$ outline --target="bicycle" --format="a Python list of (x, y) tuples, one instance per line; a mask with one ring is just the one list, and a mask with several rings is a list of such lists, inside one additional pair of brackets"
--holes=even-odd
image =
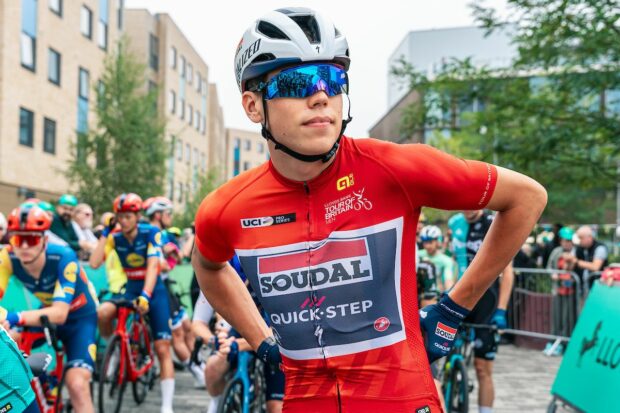
[(469, 382), (468, 369), (471, 366), (473, 358), (473, 344), (475, 340), (475, 328), (486, 328), (496, 331), (497, 327), (493, 325), (483, 325), (479, 324), (463, 323), (457, 331), (453, 347), (447, 358), (442, 370), (443, 372), (442, 380), (446, 409), (446, 413), (467, 413), (469, 410), (469, 394), (474, 388), (473, 383)]
[(260, 359), (256, 358), (253, 352), (242, 351), (238, 353), (236, 359), (232, 364), (237, 366), (234, 374), (225, 387), (220, 402), (218, 406), (217, 413), (264, 413), (266, 404), (266, 384), (264, 372), (265, 365)]
[(71, 404), (70, 397), (65, 385), (64, 348), (57, 338), (55, 327), (49, 320), (47, 316), (40, 316), (41, 328), (35, 327), (26, 327), (22, 333), (18, 346), (21, 351), (30, 356), (33, 348), (37, 348), (46, 343), (54, 350), (55, 366), (50, 372), (46, 371), (34, 377), (31, 384), (34, 391), (37, 403), (42, 413), (53, 413), (70, 412), (73, 410)]
[(110, 301), (118, 307), (118, 318), (115, 331), (108, 344), (99, 374), (98, 403), (100, 413), (120, 412), (125, 390), (128, 382), (132, 382), (132, 392), (135, 402), (139, 405), (145, 400), (147, 392), (153, 388), (156, 376), (151, 334), (143, 316), (135, 309), (133, 301), (121, 299)]

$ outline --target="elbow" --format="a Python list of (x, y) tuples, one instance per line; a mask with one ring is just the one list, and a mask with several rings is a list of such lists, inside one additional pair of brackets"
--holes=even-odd
[(64, 325), (68, 317), (69, 311), (69, 309), (64, 310), (63, 308), (62, 310), (58, 310), (53, 316), (50, 321), (55, 324), (60, 325)]

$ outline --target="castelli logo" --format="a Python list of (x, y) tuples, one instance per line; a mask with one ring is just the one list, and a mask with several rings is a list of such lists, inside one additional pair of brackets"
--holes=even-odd
[(381, 318), (376, 319), (374, 323), (374, 329), (377, 331), (382, 332), (386, 331), (389, 327), (390, 326), (390, 322), (388, 318), (384, 317), (379, 317)]

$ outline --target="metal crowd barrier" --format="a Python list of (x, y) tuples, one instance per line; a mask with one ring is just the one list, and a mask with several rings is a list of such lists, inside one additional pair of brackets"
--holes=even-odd
[(595, 272), (588, 272), (584, 277), (584, 297), (587, 297), (591, 289), (591, 287), (595, 281), (600, 279), (602, 274), (602, 271), (597, 271)]
[(503, 332), (523, 337), (519, 340), (522, 345), (530, 346), (536, 348), (545, 342), (541, 340), (554, 341), (552, 346), (548, 351), (550, 355), (563, 341), (568, 341), (571, 335), (582, 306), (582, 285), (579, 277), (576, 273), (564, 270), (550, 269), (514, 268), (515, 278), (511, 299), (508, 310), (508, 328)]

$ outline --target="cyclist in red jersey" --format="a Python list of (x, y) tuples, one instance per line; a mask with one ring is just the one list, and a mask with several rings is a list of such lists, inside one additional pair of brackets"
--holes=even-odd
[[(270, 161), (231, 180), (206, 198), (196, 214), (196, 244), (192, 260), (201, 289), (214, 308), (233, 325), (265, 361), (276, 365), (281, 360), (286, 379), (283, 412), (441, 412), (428, 363), (448, 353), (457, 327), (522, 244), (547, 203), (545, 189), (531, 179), (512, 171), (480, 162), (461, 160), (425, 145), (401, 145), (369, 139), (352, 139), (343, 135), (344, 129), (342, 96), (348, 86), (349, 52), (346, 39), (325, 16), (304, 7), (275, 10), (254, 22), (241, 39), (236, 56), (236, 75), (248, 119), (262, 125), (262, 134), (268, 141)], [(449, 294), (435, 304), (418, 312), (414, 255), (417, 223), (422, 205), (442, 209), (474, 209), (484, 207), (499, 211), (478, 256)], [(275, 338), (255, 309), (252, 298), (227, 262), (236, 253), (261, 304), (269, 315)]]

